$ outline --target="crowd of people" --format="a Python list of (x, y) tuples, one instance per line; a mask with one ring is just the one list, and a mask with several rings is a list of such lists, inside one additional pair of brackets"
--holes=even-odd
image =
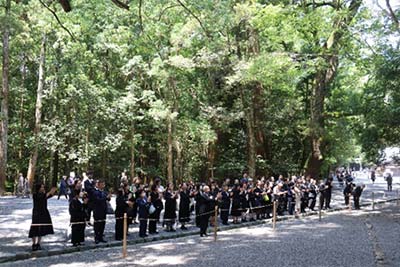
[[(120, 185), (115, 195), (115, 210), (110, 206), (111, 194), (105, 189), (105, 181), (93, 179), (92, 173), (83, 173), (81, 177), (77, 177), (72, 172), (69, 177), (64, 176), (61, 180), (58, 192), (58, 198), (64, 195), (69, 200), (69, 207), (71, 230), (71, 241), (74, 246), (81, 246), (85, 240), (85, 228), (93, 225), (95, 244), (105, 242), (104, 235), (107, 214), (115, 214), (115, 240), (123, 240), (124, 215), (127, 215), (128, 225), (139, 224), (139, 236), (157, 235), (160, 226), (169, 232), (176, 231), (175, 226), (180, 225), (181, 230), (185, 231), (189, 222), (193, 222), (200, 230), (201, 237), (207, 236), (207, 228), (215, 223), (215, 217), (216, 211), (223, 225), (234, 224), (270, 218), (273, 212), (273, 202), (276, 201), (276, 211), (279, 216), (286, 214), (298, 215), (307, 211), (314, 211), (318, 200), (320, 209), (330, 209), (333, 184), (333, 177), (320, 182), (310, 177), (301, 177), (293, 176), (287, 179), (281, 175), (277, 177), (251, 179), (245, 172), (241, 179), (226, 179), (220, 183), (212, 179), (205, 183), (195, 183), (191, 181), (180, 184), (176, 189), (172, 183), (167, 183), (164, 188), (162, 178), (155, 177), (150, 184), (145, 184), (140, 177), (128, 178), (124, 171), (119, 179)], [(31, 229), (28, 236), (33, 240), (32, 250), (40, 250), (40, 237), (49, 234), (53, 233), (51, 218), (47, 208), (47, 199), (56, 194), (56, 189), (52, 188), (49, 192), (45, 191), (43, 184), (38, 183), (33, 197), (34, 204)], [(345, 200), (349, 193), (354, 195), (355, 208), (359, 208), (359, 199), (363, 186), (352, 188), (353, 183), (347, 183), (345, 190)]]

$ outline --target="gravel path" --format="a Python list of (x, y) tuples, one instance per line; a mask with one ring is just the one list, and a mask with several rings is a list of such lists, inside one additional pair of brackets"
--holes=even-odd
[[(365, 220), (369, 220), (372, 224), (372, 229), (376, 235), (385, 256), (384, 266), (399, 266), (400, 259), (398, 250), (400, 226), (398, 219), (400, 215), (400, 208), (393, 204), (387, 205), (379, 211), (347, 211), (331, 213), (325, 216), (320, 223), (316, 217), (309, 217), (305, 219), (279, 222), (274, 232), (269, 224), (225, 231), (218, 234), (218, 241), (214, 242), (212, 237), (202, 238), (195, 236), (187, 237), (144, 244), (129, 246), (127, 259), (121, 259), (121, 248), (110, 248), (87, 251), (73, 254), (34, 259), (7, 264), (3, 266), (52, 266), (56, 267), (67, 266), (86, 266), (90, 264), (97, 267), (108, 266), (216, 266), (281, 266), (308, 266), (323, 267), (333, 266), (372, 267), (377, 266), (374, 251), (374, 245), (368, 233)], [(387, 220), (388, 216), (394, 220)]]

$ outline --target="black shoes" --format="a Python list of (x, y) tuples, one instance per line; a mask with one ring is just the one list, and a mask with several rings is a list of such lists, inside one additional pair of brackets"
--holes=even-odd
[(40, 244), (33, 244), (32, 247), (32, 251), (38, 251), (43, 249), (41, 247)]
[(188, 230), (188, 228), (184, 226), (181, 226), (181, 230)]

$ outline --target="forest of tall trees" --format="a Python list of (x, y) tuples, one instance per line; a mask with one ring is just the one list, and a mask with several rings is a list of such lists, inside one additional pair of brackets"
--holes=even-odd
[(121, 171), (126, 170), (130, 175), (159, 176), (176, 183), (189, 179), (201, 181), (210, 178), (236, 177), (246, 171), (251, 176), (302, 173), (317, 177), (361, 157), (366, 164), (378, 164), (384, 147), (400, 146), (400, 1), (393, 0), (116, 0), (0, 0), (0, 27), (2, 37), (0, 143), (0, 193), (11, 189), (19, 173), (26, 175), (31, 184), (38, 178), (54, 185), (61, 176), (73, 170), (79, 172), (92, 169), (95, 176), (105, 178), (111, 186)]

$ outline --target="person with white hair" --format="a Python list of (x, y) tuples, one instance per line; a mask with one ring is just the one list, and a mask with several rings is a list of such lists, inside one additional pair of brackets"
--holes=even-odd
[(203, 188), (203, 190), (200, 194), (199, 202), (199, 213), (200, 235), (201, 237), (206, 236), (207, 236), (207, 229), (211, 212), (213, 211), (213, 207), (212, 204), (214, 203), (214, 199), (212, 195), (210, 194), (210, 190), (209, 186), (205, 185)]

